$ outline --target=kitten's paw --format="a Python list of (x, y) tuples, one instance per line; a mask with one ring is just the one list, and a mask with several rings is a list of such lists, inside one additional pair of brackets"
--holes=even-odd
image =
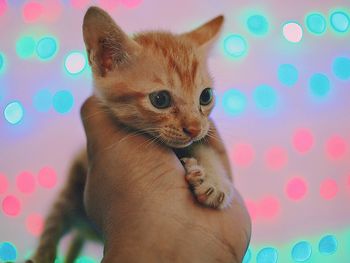
[(182, 162), (184, 166), (186, 171), (186, 175), (185, 177), (187, 181), (190, 185), (191, 187), (195, 187), (200, 185), (204, 182), (205, 176), (205, 174), (201, 166), (199, 165), (198, 164), (196, 159), (194, 158), (182, 158), (181, 161)]
[(186, 178), (199, 203), (214, 208), (222, 209), (227, 207), (230, 205), (233, 198), (233, 186), (230, 180), (222, 176), (217, 175), (213, 175), (207, 174), (202, 166), (200, 166), (195, 158), (182, 158), (181, 160), (186, 170)]

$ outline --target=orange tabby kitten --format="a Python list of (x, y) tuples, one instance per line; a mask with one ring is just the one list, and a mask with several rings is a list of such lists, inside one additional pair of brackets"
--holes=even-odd
[[(232, 200), (233, 188), (230, 167), (226, 152), (212, 121), (208, 117), (214, 105), (213, 83), (208, 71), (206, 62), (208, 53), (223, 24), (223, 16), (219, 16), (191, 32), (177, 35), (166, 32), (147, 32), (138, 34), (132, 38), (128, 37), (115, 23), (107, 13), (96, 7), (90, 7), (84, 18), (83, 31), (89, 62), (92, 68), (94, 79), (95, 93), (119, 123), (136, 131), (146, 133), (161, 143), (171, 147), (181, 160), (186, 170), (186, 179), (195, 197), (201, 204), (214, 208), (226, 208)], [(79, 253), (85, 238), (99, 238), (99, 234), (87, 218), (83, 206), (83, 193), (87, 170), (86, 154), (81, 154), (73, 164), (68, 180), (46, 221), (45, 228), (41, 236), (39, 246), (33, 258), (35, 263), (45, 263), (54, 262), (57, 245), (61, 237), (72, 228), (78, 232), (64, 262), (73, 262)]]

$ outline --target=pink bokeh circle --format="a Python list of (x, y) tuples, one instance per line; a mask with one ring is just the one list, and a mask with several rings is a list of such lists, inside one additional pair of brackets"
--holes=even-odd
[(98, 0), (98, 2), (99, 6), (105, 10), (110, 12), (115, 10), (118, 5), (118, 1), (114, 0)]
[(333, 135), (335, 136), (330, 137), (326, 143), (326, 152), (329, 158), (333, 160), (338, 160), (343, 159), (347, 151), (347, 144), (345, 140), (341, 137), (337, 135)]
[(42, 216), (40, 214), (34, 213), (28, 216), (25, 221), (27, 231), (33, 235), (34, 236), (40, 236), (41, 232), (42, 233), (44, 225), (44, 221)]
[(314, 143), (314, 137), (312, 133), (309, 129), (301, 128), (294, 132), (293, 139), (292, 138), (294, 148), (300, 153), (303, 153), (301, 154), (308, 152), (312, 147)]
[(45, 167), (44, 167), (39, 171), (38, 178), (39, 185), (45, 188), (52, 188), (56, 185), (57, 181), (57, 177), (56, 173), (54, 169), (48, 166), (47, 166)]
[(276, 219), (279, 214), (280, 210), (280, 203), (278, 199), (276, 197), (272, 196), (267, 196), (263, 198), (262, 198), (259, 203), (259, 216), (260, 214), (263, 218), (271, 220)]
[(34, 192), (36, 187), (35, 177), (29, 172), (25, 171), (23, 172), (21, 172), (16, 178), (16, 185), (19, 191), (26, 194), (30, 194)]
[(9, 216), (13, 216), (14, 217), (19, 215), (21, 210), (21, 204), (19, 200), (16, 196), (10, 195), (8, 195), (3, 199), (2, 204), (2, 209), (4, 214)]
[(7, 4), (7, 0), (0, 0), (0, 16), (4, 15), (7, 10), (8, 6)]
[(325, 180), (321, 182), (320, 189), (320, 194), (325, 200), (329, 200), (333, 199), (336, 195), (338, 191), (338, 186), (335, 180), (331, 179), (325, 179)]
[(232, 153), (232, 159), (235, 166), (246, 167), (250, 166), (252, 164), (255, 154), (253, 147), (252, 148), (251, 144), (245, 143), (239, 143), (235, 145), (234, 145)]
[(288, 181), (286, 185), (285, 190), (286, 193), (288, 198), (295, 201), (301, 200), (307, 193), (308, 188), (305, 179), (301, 177), (294, 177)]
[(22, 12), (23, 18), (25, 22), (30, 23), (36, 22), (41, 16), (43, 11), (43, 7), (40, 3), (32, 1), (24, 4)]
[(281, 169), (285, 167), (288, 161), (288, 157), (287, 152), (284, 148), (277, 146), (276, 147), (272, 147), (266, 151), (265, 158), (266, 164), (269, 169), (272, 170), (276, 171)]
[(43, 8), (44, 10), (42, 14), (42, 17), (45, 22), (53, 22), (57, 20), (60, 16), (62, 12), (62, 7), (63, 9), (62, 3), (59, 1), (61, 0), (47, 0), (43, 2)]

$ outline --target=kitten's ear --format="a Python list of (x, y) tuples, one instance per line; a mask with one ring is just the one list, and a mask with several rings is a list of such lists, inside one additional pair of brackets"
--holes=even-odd
[(107, 72), (112, 70), (116, 67), (120, 67), (129, 63), (136, 54), (140, 51), (141, 47), (133, 40), (127, 36), (108, 14), (103, 10), (97, 7), (90, 7), (85, 14), (83, 24), (83, 36), (88, 55), (89, 63), (95, 72), (104, 77)]
[(211, 20), (192, 31), (182, 34), (181, 36), (191, 40), (193, 42), (199, 47), (204, 49), (207, 50), (216, 39), (222, 27), (224, 20), (224, 16), (220, 15)]

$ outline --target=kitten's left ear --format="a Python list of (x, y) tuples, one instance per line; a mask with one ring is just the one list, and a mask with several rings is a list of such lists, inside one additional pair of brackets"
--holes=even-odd
[(131, 61), (140, 52), (141, 48), (134, 40), (128, 37), (118, 25), (117, 25), (109, 14), (100, 8), (96, 7), (90, 7), (85, 14), (83, 24), (83, 36), (87, 51), (90, 65), (91, 65), (94, 72), (103, 77), (105, 76), (108, 71), (128, 65)]
[(196, 46), (201, 48), (202, 49), (207, 50), (216, 39), (218, 36), (223, 24), (224, 20), (224, 16), (220, 15), (211, 20), (192, 31), (182, 34), (180, 35), (190, 40), (196, 44)]

